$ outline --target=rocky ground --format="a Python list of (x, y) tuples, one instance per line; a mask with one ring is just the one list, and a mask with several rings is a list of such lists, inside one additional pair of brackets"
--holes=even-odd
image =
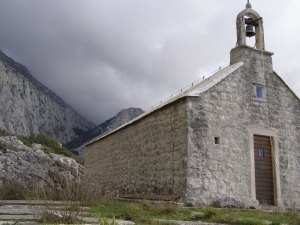
[(6, 183), (20, 185), (25, 189), (43, 188), (46, 187), (56, 189), (54, 190), (65, 189), (70, 185), (79, 184), (81, 181), (84, 167), (76, 162), (74, 159), (52, 153), (48, 154), (42, 151), (42, 146), (38, 144), (33, 144), (31, 149), (26, 146), (14, 136), (0, 136), (0, 187)]

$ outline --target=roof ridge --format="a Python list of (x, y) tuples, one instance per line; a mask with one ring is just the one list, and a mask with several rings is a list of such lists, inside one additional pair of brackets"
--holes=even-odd
[[(210, 76), (202, 80), (198, 83), (195, 85), (193, 85), (189, 88), (183, 92), (180, 92), (176, 95), (172, 97), (167, 101), (163, 102), (155, 107), (148, 111), (145, 111), (144, 113), (119, 127), (103, 136), (96, 138), (92, 141), (86, 144), (87, 145), (88, 145), (101, 139), (137, 121), (144, 117), (161, 108), (175, 101), (184, 97), (188, 97), (197, 96), (203, 92), (209, 89), (231, 74), (243, 65), (243, 62), (241, 62), (231, 65), (230, 65)], [(207, 86), (201, 87), (206, 84), (207, 82)], [(197, 90), (196, 92), (192, 92), (193, 90)]]

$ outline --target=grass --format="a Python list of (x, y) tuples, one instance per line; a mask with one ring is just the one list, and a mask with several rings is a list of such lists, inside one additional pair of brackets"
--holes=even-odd
[[(36, 134), (38, 135), (31, 134), (27, 136), (20, 135), (16, 137), (23, 142), (23, 144), (29, 147), (34, 143), (38, 144), (42, 144), (44, 148), (42, 150), (47, 153), (54, 153), (63, 155), (69, 157), (74, 157), (74, 154), (69, 150), (65, 148), (60, 146), (60, 144), (56, 141), (52, 139), (45, 134), (43, 133)], [(0, 136), (17, 136), (5, 130), (0, 128)], [(0, 141), (0, 149), (2, 149), (6, 146), (3, 146)], [(79, 158), (80, 159), (75, 159), (78, 160), (82, 164), (83, 160)]]
[(67, 149), (60, 146), (60, 144), (56, 141), (50, 138), (45, 134), (44, 133), (40, 133), (36, 135), (32, 134), (28, 136), (18, 136), (18, 139), (22, 141), (23, 143), (29, 147), (31, 147), (31, 146), (33, 143), (42, 144), (44, 147), (43, 151), (47, 153), (54, 153), (64, 155), (68, 157), (72, 157), (73, 155), (73, 153)]
[(152, 204), (146, 201), (138, 202), (124, 202), (115, 200), (101, 199), (99, 206), (91, 206), (91, 212), (101, 218), (113, 218), (133, 221), (138, 225), (155, 224), (159, 224), (155, 219), (175, 220), (192, 221), (197, 221), (221, 223), (235, 225), (265, 225), (267, 220), (272, 225), (286, 224), (293, 225), (300, 225), (300, 213), (295, 211), (281, 212), (267, 212), (259, 210), (247, 209), (219, 209), (210, 207), (188, 208), (181, 208), (174, 204), (166, 203), (156, 204)]

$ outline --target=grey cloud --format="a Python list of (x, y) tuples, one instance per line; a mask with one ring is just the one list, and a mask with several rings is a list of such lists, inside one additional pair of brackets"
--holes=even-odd
[[(0, 17), (0, 49), (27, 67), (36, 78), (56, 93), (81, 114), (96, 123), (102, 122), (124, 108), (135, 107), (147, 108), (221, 66), (229, 63), (229, 50), (235, 46), (236, 38), (235, 23), (236, 15), (244, 8), (247, 1), (233, 0), (224, 1), (212, 0), (208, 1), (200, 0), (129, 0), (86, 0), (42, 0), (1, 0)], [(250, 0), (253, 6), (264, 18), (266, 46), (268, 51), (274, 51), (274, 68), (285, 80), (298, 96), (300, 80), (297, 76), (300, 66), (298, 62), (300, 45), (298, 38), (300, 31), (295, 22), (300, 3), (293, 0), (282, 2)]]

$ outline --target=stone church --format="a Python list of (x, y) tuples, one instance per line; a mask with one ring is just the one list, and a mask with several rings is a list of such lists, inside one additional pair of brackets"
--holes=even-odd
[[(95, 192), (100, 192), (107, 197), (138, 196), (150, 199), (154, 196), (178, 196), (179, 201), (188, 206), (211, 205), (216, 203), (232, 205), (237, 202), (242, 207), (256, 207), (259, 203), (284, 207), (300, 207), (300, 100), (273, 69), (272, 60), (273, 53), (265, 50), (263, 19), (248, 3), (245, 10), (238, 14), (236, 22), (237, 30), (237, 43), (230, 53), (230, 65), (175, 96), (110, 133), (87, 144), (84, 180)], [(255, 47), (247, 46), (246, 39), (252, 36), (256, 39)]]

